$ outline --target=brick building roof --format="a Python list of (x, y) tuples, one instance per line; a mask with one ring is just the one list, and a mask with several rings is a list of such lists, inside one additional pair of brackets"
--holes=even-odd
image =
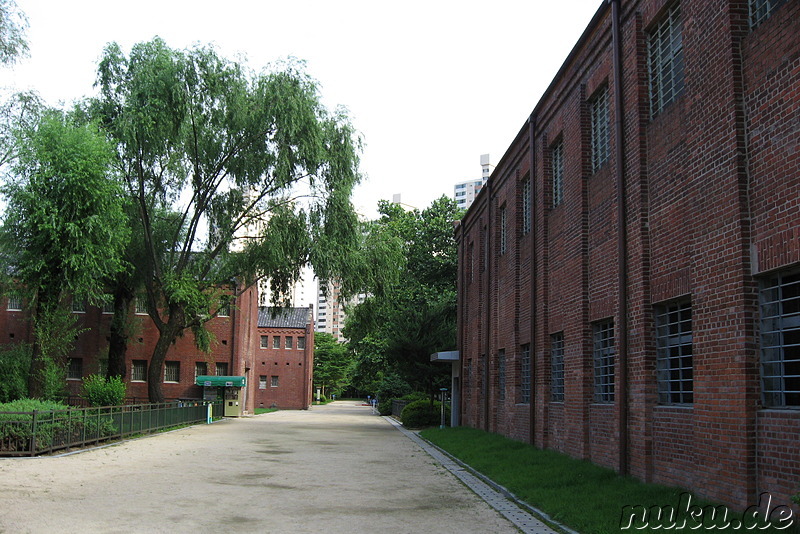
[(274, 307), (263, 307), (259, 307), (258, 320), (258, 328), (295, 328), (304, 329), (306, 325), (310, 320), (310, 309), (305, 307), (296, 308)]

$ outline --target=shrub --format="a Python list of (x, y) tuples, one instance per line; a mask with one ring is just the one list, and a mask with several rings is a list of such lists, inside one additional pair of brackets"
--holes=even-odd
[(4, 346), (0, 351), (0, 403), (5, 403), (26, 397), (28, 390), (28, 386), (27, 381), (31, 363), (31, 349), (29, 345), (24, 344)]
[(321, 404), (327, 403), (328, 401), (327, 397), (323, 394), (321, 394), (320, 393), (318, 402)]
[(119, 406), (124, 404), (126, 393), (126, 385), (121, 378), (117, 376), (106, 379), (105, 377), (94, 374), (85, 378), (83, 382), (83, 397), (88, 401), (91, 406)]
[[(401, 421), (403, 425), (409, 428), (421, 428), (440, 425), (441, 421), (441, 402), (435, 401), (432, 406), (429, 400), (416, 400), (406, 405), (401, 414)], [(450, 416), (450, 411), (449, 406), (445, 406), (445, 423), (448, 424)]]

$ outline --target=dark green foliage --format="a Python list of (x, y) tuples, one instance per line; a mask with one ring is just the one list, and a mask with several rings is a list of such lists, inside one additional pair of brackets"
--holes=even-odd
[[(441, 425), (441, 402), (437, 401), (432, 403), (428, 400), (416, 400), (406, 405), (401, 414), (401, 421), (405, 427), (417, 429)], [(445, 424), (449, 426), (450, 414), (450, 410), (449, 406), (445, 406)]]
[(350, 375), (352, 371), (354, 357), (345, 344), (339, 343), (333, 335), (323, 332), (316, 332), (314, 336), (314, 365), (313, 382), (315, 387), (321, 390), (322, 394), (329, 395), (339, 393), (348, 386)]
[(355, 376), (357, 385), (362, 389), (372, 380), (372, 385), (378, 388), (380, 377), (394, 372), (415, 389), (432, 393), (449, 385), (449, 366), (430, 361), (430, 353), (445, 350), (454, 350), (456, 343), (456, 293), (457, 251), (452, 225), (460, 216), (460, 211), (453, 200), (442, 197), (425, 210), (404, 211), (399, 205), (383, 202), (378, 206), (382, 217), (370, 225), (365, 238), (366, 243), (383, 243), (383, 247), (394, 251), (382, 254), (383, 265), (374, 260), (384, 274), (372, 277), (367, 291), (370, 295), (364, 302), (348, 312), (344, 335), (350, 339), (350, 346), (358, 358)]
[(123, 405), (126, 397), (126, 384), (119, 376), (107, 378), (99, 375), (91, 375), (83, 379), (83, 397), (89, 402), (90, 406), (102, 407)]
[(28, 388), (27, 381), (28, 374), (30, 370), (31, 356), (31, 347), (26, 344), (20, 344), (16, 345), (7, 345), (0, 349), (0, 403), (6, 403), (20, 399), (26, 396)]
[(380, 378), (375, 393), (379, 401), (378, 408), (381, 415), (390, 415), (392, 408), (392, 400), (400, 398), (411, 393), (412, 389), (410, 385), (395, 373), (390, 373)]

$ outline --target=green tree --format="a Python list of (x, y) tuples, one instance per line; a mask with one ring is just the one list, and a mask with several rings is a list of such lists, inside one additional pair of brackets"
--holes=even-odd
[(0, 229), (0, 257), (4, 274), (31, 303), (31, 317), (34, 327), (33, 357), (29, 382), (30, 396), (40, 396), (54, 389), (48, 385), (66, 365), (66, 358), (77, 334), (70, 312), (70, 298), (84, 298), (93, 303), (101, 302), (105, 290), (102, 281), (124, 267), (120, 259), (121, 251), (129, 239), (122, 209), (122, 188), (111, 172), (113, 152), (110, 145), (94, 125), (77, 123), (68, 115), (52, 110), (43, 114), (33, 128), (20, 130), (17, 139), (19, 150), (12, 177), (0, 189), (7, 199), (7, 205)]
[(437, 351), (454, 349), (456, 344), (456, 294), (457, 254), (453, 231), (453, 222), (461, 216), (454, 201), (442, 196), (424, 210), (405, 211), (399, 205), (383, 202), (379, 205), (380, 219), (373, 224), (369, 232), (372, 240), (384, 240), (399, 248), (401, 259), (392, 266), (397, 274), (395, 280), (383, 280), (367, 288), (371, 294), (365, 301), (349, 312), (344, 332), (358, 357), (357, 370), (359, 374), (373, 373), (373, 380), (377, 382), (381, 377), (396, 373), (415, 389), (433, 394), (440, 387), (447, 385), (448, 367), (430, 362), (430, 354)]
[[(107, 46), (100, 64), (97, 83), (101, 93), (90, 108), (117, 144), (120, 169), (136, 211), (144, 248), (139, 263), (149, 313), (159, 333), (148, 371), (149, 396), (152, 401), (162, 401), (161, 379), (166, 351), (178, 336), (191, 329), (199, 348), (207, 351), (213, 341), (204, 324), (229, 302), (233, 280), (239, 292), (267, 273), (276, 294), (285, 293), (307, 263), (311, 264), (322, 281), (347, 272), (358, 244), (358, 223), (350, 201), (352, 189), (360, 178), (357, 171), (360, 143), (344, 112), (329, 113), (320, 103), (316, 85), (303, 71), (302, 64), (290, 62), (269, 73), (255, 74), (217, 55), (214, 49), (199, 47), (184, 51), (171, 49), (159, 38), (135, 45), (127, 57), (115, 43)], [(167, 235), (159, 236), (159, 214), (171, 213)]]
[(352, 369), (353, 357), (344, 344), (338, 342), (336, 338), (331, 334), (323, 332), (316, 332), (314, 336), (314, 365), (313, 382), (316, 388), (320, 389), (324, 395), (328, 396), (332, 393), (337, 393), (347, 386), (349, 381), (349, 375)]

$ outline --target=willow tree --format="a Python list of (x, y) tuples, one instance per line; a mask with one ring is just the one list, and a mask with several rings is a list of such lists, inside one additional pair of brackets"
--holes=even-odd
[[(267, 275), (278, 295), (298, 279), (301, 267), (309, 262), (322, 280), (346, 273), (351, 252), (358, 245), (357, 219), (350, 200), (358, 175), (359, 140), (343, 110), (331, 113), (321, 105), (317, 87), (298, 63), (289, 62), (270, 72), (255, 73), (219, 56), (213, 48), (171, 49), (159, 38), (133, 46), (127, 57), (116, 43), (106, 46), (98, 71), (99, 96), (92, 107), (118, 146), (119, 165), (138, 218), (143, 252), (138, 262), (149, 314), (159, 333), (148, 371), (150, 401), (163, 401), (160, 383), (167, 350), (177, 337), (191, 329), (199, 348), (207, 350), (214, 341), (204, 326), (232, 297), (225, 287), (240, 291)], [(160, 217), (170, 213), (166, 234)]]

